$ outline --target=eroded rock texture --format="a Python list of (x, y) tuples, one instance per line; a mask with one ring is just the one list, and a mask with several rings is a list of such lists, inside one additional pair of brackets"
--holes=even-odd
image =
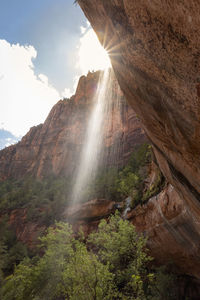
[[(52, 109), (44, 124), (31, 128), (29, 132), (24, 136), (20, 142), (15, 145), (11, 146), (0, 151), (0, 179), (3, 180), (7, 178), (20, 178), (26, 175), (41, 177), (47, 176), (51, 174), (60, 175), (71, 176), (77, 166), (86, 131), (87, 125), (94, 102), (94, 99), (97, 88), (100, 72), (95, 72), (81, 77), (79, 81), (76, 93), (71, 99), (64, 100), (60, 100)], [(117, 81), (113, 78), (111, 86), (112, 93), (111, 106), (117, 99), (119, 103), (118, 107), (114, 105), (106, 116), (104, 132), (103, 163), (109, 165), (122, 165), (127, 161), (130, 156), (131, 152), (136, 145), (143, 143), (147, 139), (142, 128), (141, 124), (132, 108), (127, 105), (123, 95), (119, 88)]]
[(179, 272), (195, 276), (199, 278), (200, 263), (199, 248), (200, 239), (199, 236), (199, 228), (189, 210), (186, 209), (183, 201), (173, 186), (168, 185), (161, 193), (153, 197), (144, 205), (138, 206), (133, 210), (127, 216), (140, 232), (144, 232), (149, 236), (148, 245), (151, 250), (151, 255), (156, 258), (157, 262), (162, 263), (173, 263), (175, 262)]
[[(153, 222), (157, 223), (156, 238), (152, 238), (152, 250), (156, 250), (156, 256), (166, 256), (170, 253), (172, 258), (179, 267), (185, 265), (184, 271), (199, 277), (199, 265), (196, 260), (200, 255), (200, 138), (200, 78), (199, 74), (200, 66), (200, 36), (199, 32), (200, 24), (200, 4), (198, 0), (169, 1), (165, 0), (140, 1), (120, 0), (80, 0), (79, 4), (96, 32), (101, 42), (108, 50), (117, 79), (126, 98), (141, 119), (146, 132), (154, 147), (154, 151), (160, 168), (167, 179), (175, 189), (173, 192), (166, 191), (168, 205), (163, 201), (162, 210), (169, 206), (175, 209), (174, 213), (167, 214), (163, 220), (164, 226), (160, 226), (161, 211), (158, 211), (159, 203), (152, 206), (151, 201), (148, 205), (149, 213), (146, 215), (152, 214), (150, 220), (145, 216), (146, 227), (151, 227)], [(172, 242), (175, 238), (176, 244)]]

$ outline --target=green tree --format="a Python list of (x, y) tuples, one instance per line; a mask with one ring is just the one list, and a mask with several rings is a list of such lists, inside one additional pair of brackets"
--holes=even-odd
[(108, 271), (108, 266), (101, 263), (93, 253), (88, 251), (84, 243), (74, 238), (72, 232), (71, 228), (68, 224), (58, 223), (55, 229), (50, 228), (48, 233), (45, 237), (41, 238), (41, 249), (45, 252), (42, 258), (27, 259), (16, 267), (14, 274), (7, 278), (1, 291), (3, 299), (8, 300), (27, 300), (58, 299), (83, 300), (87, 299), (90, 300), (112, 299), (115, 292), (113, 284), (113, 275)]
[[(111, 216), (108, 224), (104, 219), (100, 224), (96, 233), (92, 233), (89, 238), (89, 242), (95, 247), (101, 262), (109, 265), (110, 272), (114, 274), (114, 282), (119, 292), (118, 299), (140, 299), (144, 300), (148, 293), (151, 287), (151, 280), (152, 276), (147, 267), (148, 263), (153, 259), (147, 254), (146, 245), (146, 239), (141, 235), (140, 237), (136, 232), (134, 226), (127, 221), (122, 220), (118, 213), (114, 216)], [(143, 294), (143, 298), (139, 297)]]
[(27, 258), (17, 266), (15, 268), (14, 273), (5, 279), (1, 289), (1, 299), (8, 300), (86, 300), (144, 300), (177, 299), (167, 295), (166, 286), (170, 287), (167, 283), (169, 278), (161, 276), (161, 273), (154, 274), (149, 268), (149, 262), (153, 259), (147, 254), (146, 245), (146, 240), (143, 236), (136, 233), (134, 226), (127, 221), (122, 220), (118, 214), (111, 216), (108, 222), (101, 220), (97, 233), (91, 233), (86, 244), (81, 237), (75, 239), (71, 226), (65, 223), (56, 223), (55, 227), (49, 229), (47, 235), (41, 238), (40, 256), (31, 259)]
[(138, 192), (140, 180), (139, 176), (129, 171), (127, 172), (121, 172), (119, 175), (117, 191), (118, 191), (122, 198), (124, 198), (128, 196), (132, 196), (136, 198), (138, 195), (137, 190)]

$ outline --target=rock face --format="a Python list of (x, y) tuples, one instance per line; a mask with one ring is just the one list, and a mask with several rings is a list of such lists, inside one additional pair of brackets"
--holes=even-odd
[(95, 199), (82, 204), (76, 205), (69, 207), (65, 210), (63, 214), (63, 218), (68, 222), (72, 224), (74, 232), (78, 232), (80, 228), (84, 232), (85, 236), (87, 236), (93, 231), (97, 230), (97, 228), (101, 219), (107, 219), (111, 213), (114, 213), (116, 209), (116, 203), (113, 201), (102, 199)]
[[(115, 212), (116, 206), (116, 202), (103, 199), (95, 199), (84, 203), (71, 206), (67, 207), (63, 212), (62, 216), (62, 220), (71, 223), (73, 227), (75, 233), (79, 231), (80, 226), (86, 236), (94, 230), (97, 230), (98, 225), (101, 219), (105, 219), (109, 217), (110, 214)], [(33, 219), (28, 218), (27, 208), (19, 208), (9, 212), (8, 217), (8, 223), (11, 225), (15, 232), (17, 239), (26, 245), (30, 249), (34, 250), (38, 244), (38, 237), (45, 233), (47, 226), (41, 219), (36, 211)], [(38, 212), (46, 212), (46, 208), (44, 207), (42, 208), (38, 208)], [(6, 216), (3, 213), (0, 217), (0, 222), (2, 217)]]
[[(135, 226), (137, 231), (144, 233), (149, 237), (147, 244), (150, 250), (150, 255), (154, 256), (157, 264), (167, 264), (175, 261), (176, 265), (176, 269), (179, 273), (194, 276), (200, 280), (199, 272), (200, 268), (199, 245), (200, 241), (198, 231), (198, 226), (188, 210), (185, 209), (184, 202), (172, 185), (168, 184), (158, 195), (151, 198), (146, 204), (138, 206), (127, 213), (127, 219)], [(101, 219), (106, 218), (115, 211), (117, 206), (123, 214), (125, 207), (124, 203), (118, 203), (118, 205), (114, 202), (102, 199), (93, 200), (83, 204), (67, 208), (63, 215), (65, 219), (72, 223), (75, 231), (76, 231), (81, 227), (86, 235), (96, 229)]]
[(200, 280), (199, 272), (200, 268), (199, 253), (199, 242), (200, 242), (198, 230), (198, 225), (193, 217), (185, 207), (184, 202), (179, 195), (173, 186), (169, 184), (161, 193), (153, 197), (144, 205), (140, 206), (128, 213), (127, 217), (136, 227), (138, 231), (146, 233), (149, 238), (148, 245), (151, 250), (151, 255), (156, 258), (157, 262), (164, 264), (172, 262), (175, 262), (180, 273), (195, 276)]
[[(59, 101), (52, 109), (44, 124), (31, 128), (29, 132), (24, 136), (20, 142), (0, 151), (0, 179), (3, 180), (7, 178), (20, 178), (26, 175), (33, 175), (39, 177), (47, 176), (51, 174), (60, 175), (71, 176), (77, 165), (87, 126), (87, 124), (94, 101), (95, 93), (97, 88), (100, 72), (95, 72), (81, 77), (78, 84), (76, 94), (69, 99)], [(137, 145), (145, 141), (146, 137), (139, 121), (135, 113), (126, 103), (122, 93), (119, 88), (117, 81), (113, 78), (111, 86), (113, 107), (108, 114), (105, 121), (106, 126), (104, 129), (104, 144), (103, 151), (105, 159), (104, 163), (110, 165), (123, 165), (128, 159), (133, 148)], [(116, 99), (118, 99), (119, 107), (114, 106)]]
[(29, 220), (27, 214), (27, 210), (26, 208), (22, 208), (20, 209), (16, 209), (11, 211), (9, 215), (9, 224), (11, 225), (15, 232), (18, 241), (20, 241), (26, 245), (30, 249), (36, 250), (35, 249), (38, 244), (38, 237), (42, 235), (41, 234), (45, 232), (46, 228), (40, 221), (38, 218), (34, 220)]
[[(97, 34), (101, 42), (109, 52), (114, 71), (124, 95), (141, 119), (147, 134), (152, 143), (159, 166), (168, 181), (176, 189), (166, 191), (160, 211), (158, 209), (159, 201), (154, 200), (155, 204), (149, 203), (147, 214), (143, 221), (141, 215), (134, 218), (145, 222), (144, 228), (151, 227), (152, 223), (164, 222), (156, 228), (156, 236), (152, 237), (152, 250), (156, 252), (156, 256), (170, 255), (178, 266), (185, 266), (185, 272), (199, 277), (200, 266), (195, 259), (200, 256), (200, 140), (200, 79), (199, 75), (200, 61), (200, 36), (199, 32), (200, 24), (200, 7), (198, 1), (171, 1), (163, 0), (143, 1), (117, 0), (113, 1), (101, 0), (79, 0), (80, 5)], [(172, 207), (169, 214), (167, 207)], [(149, 229), (149, 233), (154, 232)]]

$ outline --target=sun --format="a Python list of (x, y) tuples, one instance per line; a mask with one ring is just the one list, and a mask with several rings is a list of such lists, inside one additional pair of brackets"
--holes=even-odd
[(101, 45), (94, 31), (90, 28), (91, 29), (88, 29), (80, 40), (79, 55), (79, 61), (78, 66), (85, 75), (89, 71), (103, 70), (111, 67), (111, 65), (110, 60), (108, 54), (104, 48)]

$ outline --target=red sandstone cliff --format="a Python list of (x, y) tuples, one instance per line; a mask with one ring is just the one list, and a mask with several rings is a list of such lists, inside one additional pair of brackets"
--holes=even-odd
[(174, 262), (187, 273), (199, 277), (200, 269), (198, 261), (200, 254), (200, 137), (200, 80), (199, 76), (200, 64), (200, 54), (199, 50), (200, 42), (200, 8), (199, 1), (192, 0), (172, 1), (163, 0), (143, 1), (117, 0), (113, 1), (101, 0), (78, 0), (80, 5), (97, 34), (100, 40), (108, 50), (116, 77), (127, 100), (140, 117), (146, 132), (153, 145), (160, 169), (172, 186), (160, 195), (160, 200), (154, 199), (145, 206), (134, 211), (134, 221), (150, 234), (150, 245), (157, 258), (171, 257)]
[[(47, 176), (50, 174), (71, 176), (76, 166), (83, 142), (88, 120), (93, 103), (100, 72), (95, 72), (81, 77), (75, 95), (66, 100), (60, 100), (52, 109), (44, 123), (30, 129), (30, 131), (24, 136), (20, 142), (15, 145), (11, 146), (0, 151), (0, 179), (3, 180), (11, 177), (16, 178), (20, 178), (26, 175), (33, 175), (39, 177)], [(107, 116), (105, 121), (104, 136), (104, 145), (103, 150), (105, 158), (104, 163), (112, 165), (116, 164), (121, 165), (127, 161), (134, 146), (141, 143), (146, 140), (143, 130), (141, 128), (141, 124), (133, 110), (126, 103), (117, 82), (114, 78), (111, 86), (112, 94), (112, 100), (114, 104), (117, 98), (120, 103), (120, 108), (113, 107)]]

